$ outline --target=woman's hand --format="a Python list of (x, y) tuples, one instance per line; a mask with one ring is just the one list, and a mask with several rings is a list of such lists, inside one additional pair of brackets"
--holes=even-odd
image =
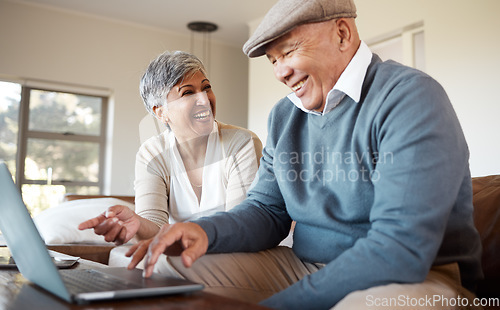
[(79, 224), (78, 229), (82, 230), (89, 229), (94, 229), (95, 234), (104, 236), (105, 241), (109, 242), (113, 242), (117, 245), (124, 244), (132, 239), (139, 229), (141, 221), (138, 215), (126, 206), (119, 205), (115, 205), (108, 208), (107, 211), (94, 218), (90, 219)]
[(131, 247), (126, 254), (127, 257), (133, 256), (128, 268), (131, 269), (135, 268), (140, 261), (144, 258), (144, 277), (151, 277), (154, 267), (161, 253), (172, 256), (176, 256), (181, 255), (182, 261), (185, 267), (189, 267), (200, 257), (205, 254), (208, 248), (208, 238), (204, 230), (198, 224), (187, 222), (170, 225), (164, 225), (155, 237), (150, 239), (144, 240)]

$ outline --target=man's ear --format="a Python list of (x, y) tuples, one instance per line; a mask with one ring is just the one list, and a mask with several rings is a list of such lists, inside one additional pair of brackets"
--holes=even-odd
[(349, 47), (353, 40), (353, 33), (352, 24), (348, 21), (350, 20), (343, 18), (341, 18), (335, 21), (337, 26), (336, 30), (339, 42), (339, 47), (341, 51), (345, 51)]

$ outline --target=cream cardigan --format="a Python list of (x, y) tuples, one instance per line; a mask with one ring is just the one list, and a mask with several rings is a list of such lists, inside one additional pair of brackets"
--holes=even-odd
[(203, 191), (199, 203), (191, 186), (175, 143), (175, 137), (172, 131), (168, 129), (159, 135), (152, 137), (142, 144), (136, 156), (135, 181), (135, 193), (136, 213), (160, 226), (166, 223), (174, 223), (193, 219), (220, 211), (226, 211), (238, 204), (244, 199), (257, 171), (262, 149), (261, 141), (254, 133), (248, 130), (219, 122), (214, 122), (214, 128), (209, 137), (203, 174)]

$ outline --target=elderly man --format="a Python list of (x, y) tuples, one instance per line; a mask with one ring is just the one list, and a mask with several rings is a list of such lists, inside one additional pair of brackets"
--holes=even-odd
[[(460, 125), (444, 90), (435, 80), (423, 73), (391, 61), (383, 62), (359, 38), (355, 23), (356, 9), (352, 0), (280, 0), (269, 12), (243, 48), (249, 58), (266, 55), (273, 67), (276, 78), (290, 87), (292, 93), (277, 103), (269, 117), (268, 138), (257, 177), (245, 201), (231, 211), (191, 222), (164, 227), (156, 237), (133, 248), (128, 255), (134, 253), (131, 268), (146, 254), (145, 273), (149, 277), (160, 253), (181, 254), (181, 258), (168, 257), (174, 273), (206, 284), (211, 291), (281, 309), (326, 309), (334, 306), (347, 309), (374, 308), (448, 308), (469, 305), (476, 280), (481, 277), (479, 236), (473, 225), (468, 150)], [(276, 247), (288, 233), (292, 220), (296, 222), (292, 248)]]

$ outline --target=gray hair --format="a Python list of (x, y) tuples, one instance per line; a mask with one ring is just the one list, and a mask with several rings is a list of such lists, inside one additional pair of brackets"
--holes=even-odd
[(173, 87), (188, 75), (193, 75), (200, 71), (207, 76), (203, 63), (195, 56), (189, 53), (181, 51), (176, 51), (172, 52), (166, 51), (150, 63), (140, 82), (140, 93), (147, 111), (154, 115), (153, 107), (159, 107), (166, 103), (166, 98)]

